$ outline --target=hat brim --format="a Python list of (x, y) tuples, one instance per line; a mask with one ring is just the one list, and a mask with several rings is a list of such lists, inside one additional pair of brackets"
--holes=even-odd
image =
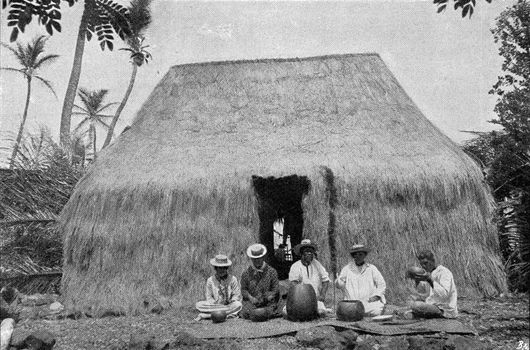
[(367, 254), (370, 252), (370, 249), (366, 248), (357, 248), (359, 249), (354, 249), (350, 250), (350, 254), (352, 254), (358, 252), (363, 252)]
[(215, 267), (230, 267), (232, 265), (232, 261), (228, 259), (227, 263), (220, 263), (216, 262), (215, 258), (211, 259), (210, 260), (210, 264)]
[(263, 252), (263, 253), (259, 255), (256, 256), (252, 255), (252, 249), (254, 245), (248, 247), (246, 252), (248, 257), (252, 259), (256, 259), (261, 258), (265, 256), (266, 256), (267, 252), (267, 248), (263, 245), (262, 244)]
[(300, 250), (304, 248), (312, 248), (316, 253), (316, 249), (317, 250), (315, 245), (311, 243), (312, 244), (299, 244), (294, 247), (293, 250), (296, 255), (300, 255)]

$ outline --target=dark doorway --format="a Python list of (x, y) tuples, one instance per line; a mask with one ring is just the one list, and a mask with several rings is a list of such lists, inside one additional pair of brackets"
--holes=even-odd
[[(302, 199), (308, 192), (310, 188), (310, 180), (305, 176), (290, 175), (282, 178), (252, 176), (252, 182), (258, 201), (258, 213), (260, 222), (259, 233), (259, 241), (266, 246), (269, 253), (267, 256), (267, 262), (277, 270), (280, 279), (286, 279), (291, 265), (296, 258), (292, 255), (291, 248), (300, 243), (302, 239), (303, 227), (303, 218)], [(281, 232), (275, 231), (275, 227), (282, 227)], [(277, 240), (281, 235), (281, 241)], [(275, 243), (275, 235), (277, 239)]]

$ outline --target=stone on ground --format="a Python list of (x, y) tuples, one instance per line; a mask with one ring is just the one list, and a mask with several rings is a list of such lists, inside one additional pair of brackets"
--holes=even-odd
[(322, 350), (327, 349), (353, 349), (355, 345), (355, 341), (358, 335), (353, 331), (349, 332), (348, 331), (340, 333), (335, 330), (332, 326), (319, 326), (297, 331), (296, 338), (299, 344), (305, 347), (310, 347), (317, 348)]
[(492, 346), (477, 339), (471, 337), (467, 337), (455, 335), (452, 335), (446, 340), (444, 350), (487, 350), (492, 349)]
[(5, 350), (8, 348), (12, 335), (14, 328), (15, 323), (14, 319), (10, 318), (5, 318), (7, 319), (2, 320), (0, 326), (0, 350)]
[(29, 350), (51, 350), (54, 346), (56, 342), (55, 336), (51, 333), (47, 331), (43, 330), (39, 330), (32, 333), (26, 338), (24, 343), (26, 348)]

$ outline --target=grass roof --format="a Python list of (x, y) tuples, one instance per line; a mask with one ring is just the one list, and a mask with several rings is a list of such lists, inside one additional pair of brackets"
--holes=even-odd
[(256, 212), (256, 200), (251, 184), (251, 175), (280, 177), (294, 174), (308, 177), (312, 184), (310, 193), (304, 201), (304, 235), (320, 243), (322, 260), (329, 261), (326, 232), (329, 210), (322, 168), (330, 169), (335, 179), (337, 197), (335, 229), (340, 263), (346, 263), (346, 246), (362, 240), (374, 247), (374, 261), (388, 278), (390, 297), (402, 298), (405, 292), (401, 270), (413, 262), (415, 249), (431, 248), (447, 266), (457, 271), (457, 284), (471, 293), (494, 294), (505, 289), (504, 275), (496, 250), (498, 243), (490, 221), (491, 203), (480, 169), (460, 149), (425, 118), (377, 54), (358, 54), (289, 59), (219, 62), (173, 66), (143, 105), (131, 127), (113, 146), (105, 149), (77, 187), (61, 217), (65, 234), (65, 261), (63, 286), (70, 304), (102, 308), (118, 304), (126, 312), (138, 312), (146, 295), (181, 298), (190, 304), (203, 294), (201, 284), (210, 271), (207, 258), (224, 251), (235, 261), (234, 270), (238, 274), (246, 263), (244, 248), (257, 239), (259, 222)]

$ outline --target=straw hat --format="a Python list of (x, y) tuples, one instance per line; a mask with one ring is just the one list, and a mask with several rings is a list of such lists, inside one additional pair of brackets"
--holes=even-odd
[(228, 267), (232, 265), (232, 261), (225, 255), (219, 254), (220, 255), (216, 255), (213, 259), (210, 260), (210, 264), (215, 267)]
[(293, 249), (293, 250), (296, 255), (300, 255), (300, 250), (307, 247), (312, 248), (315, 252), (317, 249), (316, 245), (312, 243), (310, 239), (303, 239), (300, 244), (296, 245)]
[(350, 254), (352, 254), (358, 252), (363, 252), (367, 254), (370, 252), (370, 249), (365, 246), (366, 245), (360, 244), (354, 244), (350, 249)]
[(264, 257), (267, 253), (267, 249), (263, 244), (255, 243), (257, 244), (253, 244), (247, 248), (247, 256), (254, 259)]

